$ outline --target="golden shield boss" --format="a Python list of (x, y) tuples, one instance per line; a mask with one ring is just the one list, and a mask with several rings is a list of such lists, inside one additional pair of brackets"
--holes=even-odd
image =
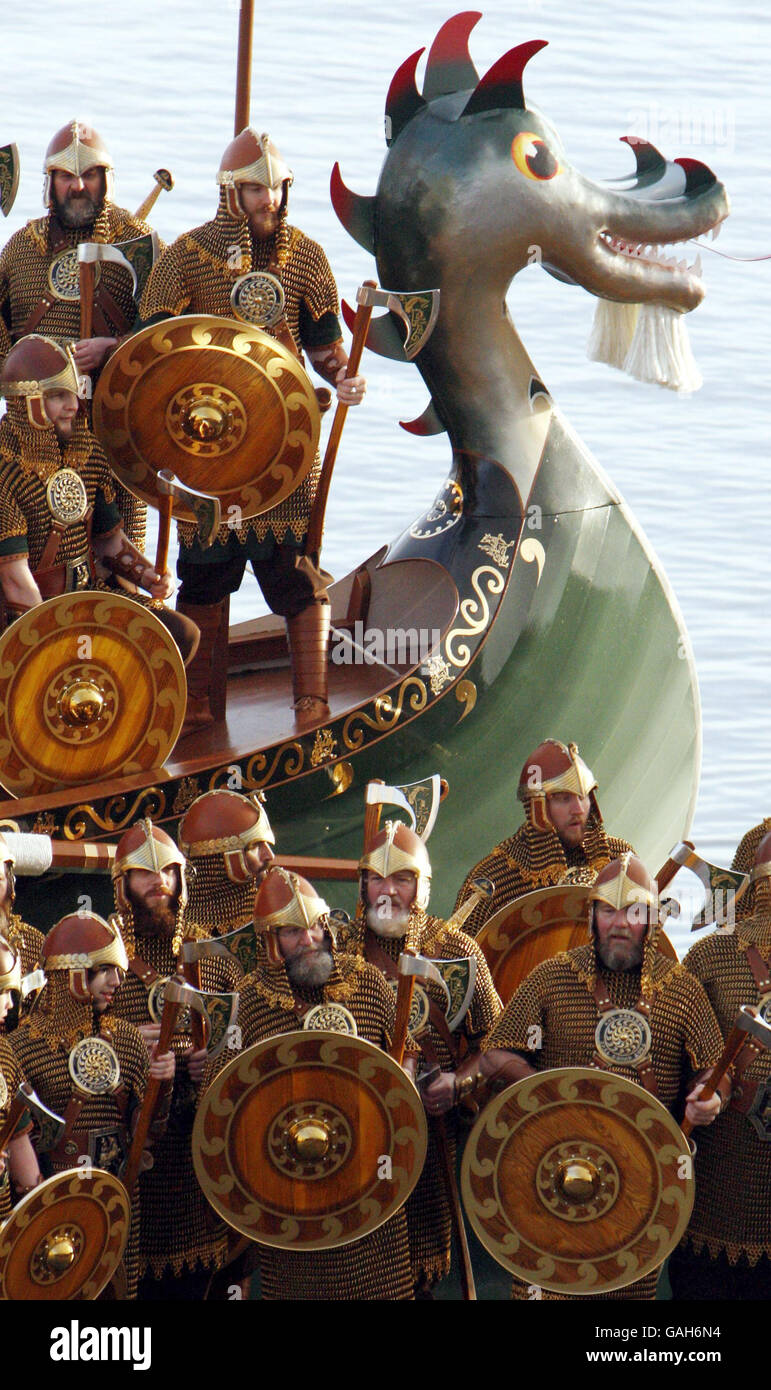
[(88, 510), (88, 501), (86, 489), (81, 477), (73, 469), (65, 468), (57, 471), (50, 479), (47, 485), (46, 494), (48, 508), (53, 518), (66, 526), (82, 521)]
[[(58, 300), (79, 302), (80, 296), (78, 247), (74, 246), (63, 251), (51, 262), (48, 272), (48, 283), (52, 294)], [(101, 277), (101, 265), (94, 263), (94, 285), (98, 284)]]
[(100, 1095), (112, 1092), (117, 1088), (120, 1080), (120, 1062), (112, 1046), (103, 1038), (94, 1036), (81, 1039), (69, 1053), (68, 1068), (71, 1078), (79, 1089), (93, 1095)]
[[(522, 895), (500, 908), (484, 924), (476, 939), (487, 960), (496, 989), (504, 1005), (510, 1000), (519, 985), (538, 963), (588, 942), (588, 900), (590, 887), (586, 885), (558, 885)], [(677, 955), (665, 934), (659, 930), (657, 941), (658, 952), (676, 961)]]
[(332, 1249), (352, 1242), (377, 1229), (400, 1209), (417, 1183), (426, 1155), (427, 1127), (421, 1097), (401, 1068), (378, 1048), (362, 1039), (324, 1031), (298, 1031), (265, 1040), (229, 1062), (201, 1099), (194, 1127), (192, 1146), (196, 1174), (204, 1194), (217, 1213), (233, 1228), (264, 1245), (291, 1250)]
[(266, 271), (252, 272), (240, 277), (233, 286), (230, 297), (235, 318), (264, 329), (271, 327), (280, 320), (284, 313), (285, 297), (283, 287), (277, 277)]
[(186, 700), (186, 680), (182, 659), (174, 640), (153, 612), (123, 596), (99, 591), (68, 593), (49, 600), (21, 615), (0, 638), (0, 781), (11, 794), (21, 797), (160, 768), (173, 748), (183, 722)]
[[(158, 508), (157, 470), (170, 469), (184, 486), (219, 498), (224, 520), (239, 522), (263, 513), (293, 494), (314, 466), (320, 430), (320, 416), (313, 386), (299, 360), (283, 345), (252, 324), (207, 315), (185, 315), (143, 329), (120, 346), (102, 372), (93, 401), (93, 427), (119, 479), (139, 498)], [(180, 521), (196, 520), (184, 505), (174, 501), (174, 514)]]
[(128, 1236), (131, 1217), (130, 1199), (120, 1180), (108, 1173), (95, 1168), (64, 1171), (55, 1175), (21, 1199), (0, 1231), (0, 1300), (16, 1301), (95, 1300), (120, 1264)]
[(461, 1180), (465, 1212), (480, 1240), (499, 1263), (526, 1284), (573, 1297), (621, 1289), (659, 1266), (679, 1241), (687, 1225), (695, 1198), (689, 1143), (665, 1107), (637, 1084), (594, 1068), (559, 1068), (532, 1075), (506, 1089), (483, 1110), (470, 1134), (463, 1159)]
[(346, 1007), (334, 1001), (330, 1001), (316, 1005), (305, 1014), (303, 1021), (303, 1029), (341, 1033), (354, 1037), (358, 1036), (356, 1021), (353, 1015)]

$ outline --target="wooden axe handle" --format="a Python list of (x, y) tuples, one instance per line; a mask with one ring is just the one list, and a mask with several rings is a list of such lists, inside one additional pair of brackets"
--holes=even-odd
[(236, 91), (234, 122), (234, 137), (249, 125), (253, 23), (253, 0), (241, 0), (239, 22)]
[[(139, 1175), (141, 1160), (149, 1131), (157, 1106), (162, 1082), (158, 1079), (150, 1076), (135, 1128), (128, 1160), (122, 1181), (128, 1192), (131, 1193)], [(181, 1005), (174, 1001), (166, 1000), (164, 1004), (156, 1056), (162, 1056), (169, 1052), (177, 1018)]]
[[(744, 1046), (747, 1040), (747, 1034), (735, 1026), (730, 1032), (723, 1051), (719, 1060), (710, 1074), (699, 1097), (699, 1101), (706, 1101), (713, 1096), (720, 1082)], [(689, 1136), (693, 1128), (692, 1123), (685, 1117), (680, 1126), (685, 1136)]]
[(159, 576), (163, 576), (167, 567), (170, 538), (173, 503), (173, 496), (164, 494), (159, 497), (159, 520), (158, 539), (156, 551), (155, 569)]
[(452, 1154), (448, 1140), (446, 1124), (444, 1116), (437, 1116), (433, 1124), (433, 1130), (435, 1137), (449, 1203), (451, 1219), (456, 1238), (460, 1259), (461, 1287), (464, 1301), (477, 1301), (473, 1270)]
[[(374, 838), (378, 831), (382, 809), (382, 803), (365, 803), (364, 824), (363, 849), (364, 854), (368, 852)], [(369, 779), (379, 785), (384, 785), (383, 779)]]
[[(205, 1047), (206, 1041), (203, 1016), (196, 1010), (192, 1008), (191, 1013), (192, 1041), (194, 1049), (199, 1050)], [(200, 991), (201, 986), (200, 967), (200, 961), (184, 962), (183, 969), (184, 977), (189, 985)]]
[(5, 1122), (0, 1129), (0, 1153), (4, 1150), (13, 1137), (17, 1125), (26, 1108), (25, 1100), (16, 1095), (12, 1102)]
[[(657, 873), (655, 879), (659, 896), (664, 888), (665, 889), (683, 866), (673, 859), (669, 858)], [(685, 841), (684, 843), (693, 851), (694, 847), (691, 842)]]
[[(401, 1066), (403, 1061), (413, 997), (415, 978), (412, 974), (399, 974), (398, 979), (396, 1001), (396, 1008), (393, 1037), (390, 1052), (391, 1057)], [(415, 951), (408, 948), (403, 954), (416, 955)]]
[[(334, 466), (344, 425), (349, 407), (338, 400), (326, 448), (319, 483), (310, 518), (304, 553), (313, 558), (320, 552), (327, 501)], [(357, 375), (372, 314), (372, 306), (358, 304), (354, 321), (351, 350), (346, 370), (346, 379)], [(376, 282), (368, 280), (363, 283), (369, 287), (376, 288)]]
[(95, 262), (80, 262), (79, 263), (80, 315), (80, 339), (90, 339), (93, 335), (93, 318), (95, 275)]

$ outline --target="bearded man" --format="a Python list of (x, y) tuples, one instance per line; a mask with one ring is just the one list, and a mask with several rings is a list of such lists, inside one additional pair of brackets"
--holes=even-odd
[[(696, 1197), (693, 1214), (681, 1246), (671, 1256), (669, 1269), (673, 1295), (676, 1299), (767, 1300), (771, 1298), (771, 1062), (768, 1052), (750, 1036), (733, 1067), (733, 1091), (729, 1108), (720, 1125), (700, 1138), (695, 1159)], [(694, 944), (682, 964), (703, 985), (725, 1038), (731, 1030), (741, 1009), (748, 1006), (771, 1023), (771, 833), (766, 833), (757, 846), (751, 870), (751, 915), (739, 917), (733, 931), (718, 930)]]
[[(43, 169), (45, 216), (31, 221), (11, 237), (0, 256), (0, 315), (12, 342), (39, 330), (62, 344), (73, 343), (75, 360), (80, 372), (95, 374), (119, 338), (131, 330), (136, 316), (131, 280), (126, 270), (112, 262), (101, 262), (95, 291), (93, 317), (96, 337), (80, 340), (80, 301), (77, 248), (83, 242), (116, 244), (149, 233), (151, 228), (112, 202), (113, 163), (99, 132), (75, 119), (53, 135), (46, 152)], [(117, 502), (128, 536), (140, 551), (145, 545), (146, 507), (116, 483)]]
[[(190, 661), (197, 647), (198, 633), (191, 621), (157, 603), (174, 591), (171, 573), (159, 574), (126, 536), (115, 501), (115, 485), (105, 456), (80, 409), (84, 387), (70, 351), (39, 335), (31, 335), (14, 345), (0, 370), (0, 394), (7, 399), (8, 409), (0, 424), (0, 584), (8, 622), (49, 598), (69, 591), (108, 587), (97, 574), (97, 563), (118, 582), (122, 579), (146, 588), (152, 598), (155, 614), (175, 639), (183, 659)], [(133, 601), (151, 604), (132, 593)]]
[[(462, 1073), (474, 1072), (480, 1046), (502, 1009), (485, 957), (476, 942), (452, 924), (427, 914), (431, 884), (431, 865), (425, 843), (401, 821), (387, 821), (360, 861), (360, 900), (357, 918), (343, 934), (341, 944), (382, 971), (384, 978), (396, 981), (398, 959), (405, 948), (438, 961), (469, 958), (476, 962), (476, 980), (470, 1006), (457, 1031), (450, 1032), (445, 1015), (444, 1000), (437, 986), (429, 983), (425, 992), (417, 982), (414, 990), (420, 1005), (410, 1023), (411, 1033), (421, 1050), (424, 1071), (439, 1073), (423, 1091), (426, 1112), (438, 1118), (450, 1111), (459, 1099), (456, 1075), (459, 1066), (461, 1038), (468, 1049)], [(425, 1167), (406, 1205), (413, 1273), (418, 1296), (427, 1296), (435, 1283), (449, 1273), (451, 1253), (451, 1211), (436, 1133), (432, 1125)], [(454, 1159), (454, 1130), (447, 1136)]]
[[(106, 1014), (128, 963), (120, 931), (94, 913), (80, 912), (61, 918), (46, 936), (41, 958), (47, 980), (32, 1014), (24, 1019), (9, 1041), (24, 1073), (45, 1106), (65, 1118), (64, 1130), (52, 1150), (37, 1152), (49, 1174), (78, 1167), (85, 1160), (120, 1177), (130, 1146), (131, 1129), (151, 1075), (161, 1082), (161, 1096), (149, 1135), (155, 1141), (165, 1126), (174, 1072), (174, 1058), (170, 1053), (158, 1058), (155, 1043), (148, 1053), (140, 1033), (130, 1022)], [(124, 1259), (128, 1298), (136, 1298), (139, 1248), (139, 1196), (136, 1188), (132, 1196), (133, 1217)]]
[(510, 837), (504, 840), (471, 870), (458, 893), (455, 910), (459, 910), (473, 890), (473, 881), (481, 876), (491, 878), (496, 888), (491, 898), (481, 901), (463, 922), (468, 935), (476, 937), (485, 923), (500, 909), (519, 896), (560, 883), (589, 884), (610, 860), (633, 849), (626, 841), (606, 834), (596, 794), (597, 782), (573, 742), (568, 745), (548, 738), (527, 758), (520, 776), (517, 795), (526, 808), (526, 822)]
[[(693, 1125), (706, 1126), (713, 1122), (730, 1093), (730, 1081), (726, 1077), (710, 1100), (699, 1100), (705, 1079), (723, 1051), (718, 1023), (702, 986), (685, 968), (657, 952), (658, 902), (656, 886), (642, 862), (630, 852), (601, 869), (589, 894), (590, 943), (541, 962), (518, 988), (486, 1041), (474, 1084), (507, 1085), (539, 1071), (563, 1067), (600, 1067), (642, 1085), (674, 1114), (684, 1087), (687, 1091), (685, 1115)], [(597, 1037), (598, 1023), (615, 1008), (635, 1012), (648, 1049), (641, 1055), (603, 1055)], [(603, 1297), (614, 1299), (653, 1299), (659, 1268), (644, 1277)], [(515, 1280), (514, 1298), (528, 1298), (527, 1285)], [(564, 1297), (544, 1292), (544, 1299)], [(633, 1030), (627, 1029), (630, 1050)]]
[[(206, 1062), (206, 1050), (192, 1048), (189, 1029), (181, 1014), (171, 1046), (178, 1063), (167, 1130), (157, 1147), (152, 1169), (139, 1177), (142, 1212), (140, 1259), (141, 1299), (202, 1299), (212, 1273), (227, 1257), (227, 1227), (215, 1220), (195, 1178), (190, 1147), (199, 1084)], [(186, 923), (187, 885), (185, 857), (168, 835), (147, 818), (127, 830), (118, 843), (112, 871), (116, 910), (111, 920), (121, 931), (128, 953), (127, 973), (111, 1004), (110, 1014), (135, 1024), (150, 1048), (159, 1035), (164, 986), (173, 975), (181, 974), (180, 951), (183, 937), (207, 934), (191, 930)], [(241, 969), (231, 957), (211, 957), (201, 963), (202, 989), (231, 992), (241, 977)]]
[(225, 789), (215, 789), (196, 798), (179, 821), (178, 836), (180, 850), (194, 868), (186, 913), (189, 934), (192, 928), (204, 936), (217, 937), (250, 923), (253, 919), (254, 896), (273, 860), (275, 839), (265, 807), (265, 797), (260, 791), (247, 795)]
[[(340, 1031), (351, 1031), (351, 1019), (358, 1036), (387, 1051), (390, 1047), (395, 1019), (395, 1000), (378, 970), (358, 958), (338, 951), (328, 907), (306, 879), (275, 866), (265, 876), (254, 901), (254, 925), (260, 936), (259, 963), (241, 984), (238, 1020), (243, 1050), (269, 1037), (303, 1028), (305, 1019), (316, 1006), (330, 1006), (348, 1016)], [(412, 1276), (404, 1207), (378, 1229), (353, 1243), (332, 1250), (288, 1251), (258, 1245), (262, 1297), (267, 1300), (409, 1300), (412, 1296)], [(207, 1084), (229, 1057), (211, 1065), (206, 1077)]]
[[(336, 386), (338, 399), (348, 406), (361, 403), (367, 385), (363, 377), (344, 378), (348, 359), (342, 344), (337, 293), (331, 270), (321, 247), (287, 222), (288, 191), (294, 177), (270, 137), (247, 127), (226, 147), (217, 176), (220, 194), (216, 218), (179, 238), (155, 263), (140, 305), (145, 323), (188, 312), (249, 319), (302, 359), (303, 350), (321, 378)], [(295, 711), (305, 719), (327, 718), (329, 606), (321, 573), (306, 562), (298, 569), (320, 473), (319, 459), (304, 483), (280, 505), (233, 528), (224, 524), (214, 545), (203, 551), (193, 525), (181, 524), (178, 575), (182, 582), (177, 607), (195, 621), (203, 635), (198, 657), (187, 678), (193, 699), (189, 728), (211, 722), (209, 699), (212, 655), (220, 625), (226, 621), (230, 594), (238, 589), (249, 560), (271, 610), (285, 618), (291, 657)], [(268, 297), (278, 316), (264, 322), (253, 318), (244, 307), (250, 285), (261, 302)]]

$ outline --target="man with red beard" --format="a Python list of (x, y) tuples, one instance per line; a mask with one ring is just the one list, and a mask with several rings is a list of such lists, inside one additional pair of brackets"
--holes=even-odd
[[(206, 1063), (206, 1050), (191, 1047), (190, 1023), (181, 1015), (171, 1044), (178, 1063), (167, 1131), (156, 1150), (153, 1168), (140, 1177), (142, 1216), (140, 1255), (142, 1279), (139, 1297), (146, 1299), (203, 1299), (212, 1272), (224, 1263), (227, 1251), (227, 1228), (214, 1218), (201, 1192), (193, 1169), (190, 1142), (199, 1085)], [(185, 917), (188, 898), (185, 858), (169, 836), (147, 818), (125, 832), (118, 844), (112, 872), (117, 910), (111, 920), (121, 928), (129, 958), (127, 974), (112, 1003), (111, 1013), (137, 1024), (149, 1047), (159, 1035), (165, 985), (173, 975), (183, 974), (179, 953), (184, 936), (203, 936), (208, 933), (187, 928)], [(210, 991), (231, 992), (241, 977), (241, 969), (231, 957), (211, 957), (201, 962), (201, 986)]]
[(534, 750), (523, 766), (516, 795), (526, 808), (526, 820), (512, 836), (504, 840), (469, 872), (457, 896), (456, 912), (473, 891), (474, 879), (489, 877), (496, 888), (491, 898), (481, 901), (464, 921), (464, 931), (476, 937), (485, 923), (501, 908), (523, 894), (565, 882), (592, 884), (597, 874), (611, 859), (632, 849), (626, 841), (606, 834), (597, 799), (597, 781), (572, 742), (568, 745), (548, 738)]

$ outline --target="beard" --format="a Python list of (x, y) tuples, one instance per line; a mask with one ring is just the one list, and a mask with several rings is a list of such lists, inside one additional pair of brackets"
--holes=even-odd
[(287, 973), (292, 984), (302, 987), (316, 987), (324, 985), (330, 977), (334, 964), (331, 950), (324, 944), (320, 949), (306, 952), (299, 957), (286, 962)]
[(390, 939), (397, 939), (406, 935), (410, 919), (410, 911), (403, 909), (392, 909), (386, 914), (380, 905), (367, 907), (366, 918), (367, 926), (378, 936)]
[(155, 901), (151, 907), (143, 902), (138, 902), (129, 894), (133, 912), (135, 931), (137, 935), (145, 936), (172, 937), (176, 929), (176, 918), (178, 907), (178, 900), (176, 896)]
[(600, 960), (607, 969), (614, 971), (627, 971), (636, 969), (641, 965), (643, 956), (643, 946), (630, 939), (626, 940), (616, 938), (602, 945), (597, 941), (596, 949)]
[(104, 207), (104, 196), (96, 202), (85, 193), (74, 198), (70, 194), (63, 200), (54, 195), (52, 199), (54, 212), (62, 226), (68, 229), (76, 229), (91, 226)]

